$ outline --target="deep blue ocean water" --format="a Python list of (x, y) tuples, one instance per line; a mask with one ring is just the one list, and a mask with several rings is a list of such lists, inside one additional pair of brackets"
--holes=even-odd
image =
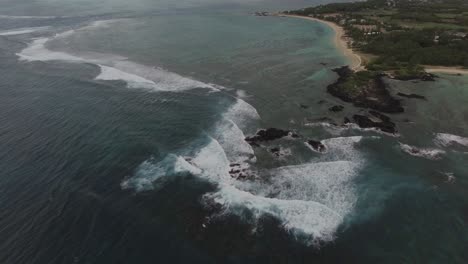
[[(0, 241), (0, 263), (346, 263), (466, 263), (468, 259), (468, 194), (468, 81), (466, 77), (443, 75), (435, 82), (403, 82), (388, 80), (392, 92), (418, 93), (428, 97), (427, 101), (403, 99), (406, 114), (392, 116), (399, 128), (398, 137), (352, 128), (331, 127), (321, 123), (323, 116), (340, 123), (344, 117), (361, 111), (326, 94), (326, 86), (338, 78), (330, 69), (346, 64), (346, 60), (332, 44), (333, 31), (322, 24), (286, 18), (252, 16), (254, 10), (283, 10), (321, 3), (317, 1), (209, 1), (70, 1), (0, 1)], [(287, 128), (301, 135), (301, 139), (285, 138), (252, 149), (243, 138), (267, 127)], [(319, 155), (304, 144), (305, 139), (323, 140), (328, 152)], [(246, 179), (234, 179), (228, 173), (233, 167), (251, 176)], [(336, 104), (345, 104), (345, 112), (333, 114), (327, 108)], [(273, 148), (280, 148), (279, 158), (269, 151)], [(420, 150), (418, 156), (410, 151), (414, 146)]]

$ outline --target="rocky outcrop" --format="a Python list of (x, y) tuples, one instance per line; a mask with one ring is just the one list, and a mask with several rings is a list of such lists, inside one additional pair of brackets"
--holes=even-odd
[(319, 141), (311, 140), (309, 140), (305, 143), (308, 144), (311, 148), (311, 149), (317, 152), (319, 152), (321, 153), (326, 151), (326, 148), (324, 144)]
[(404, 81), (420, 80), (423, 81), (435, 81), (435, 79), (437, 76), (433, 74), (425, 72), (418, 72), (420, 73), (415, 73), (411, 75), (398, 75), (393, 76), (393, 79)]
[(230, 163), (230, 168), (229, 173), (232, 178), (238, 179), (240, 180), (247, 179), (252, 176), (251, 172), (246, 167), (241, 165), (241, 164), (236, 163), (232, 163), (231, 165)]
[(399, 100), (392, 97), (388, 91), (385, 83), (383, 79), (386, 75), (382, 74), (377, 74), (368, 72), (364, 73), (361, 72), (355, 73), (347, 66), (343, 66), (343, 67), (332, 70), (337, 73), (339, 77), (337, 81), (327, 87), (327, 91), (334, 96), (339, 98), (344, 101), (352, 103), (358, 107), (368, 108), (387, 113), (398, 113), (405, 112)]
[(329, 111), (334, 112), (340, 112), (344, 110), (344, 106), (340, 105), (336, 105), (334, 106), (329, 108)]
[(246, 140), (250, 145), (254, 146), (258, 146), (260, 141), (261, 142), (270, 141), (282, 138), (288, 136), (292, 137), (293, 138), (297, 138), (300, 136), (295, 133), (290, 131), (278, 129), (276, 128), (267, 128), (269, 129), (264, 129), (260, 130), (253, 136), (245, 138), (245, 142)]
[(268, 16), (271, 14), (268, 12), (255, 12), (254, 15), (257, 16)]
[(407, 94), (399, 92), (398, 94), (397, 92), (397, 95), (402, 97), (411, 98), (426, 100), (426, 96), (425, 98), (424, 96), (412, 93), (413, 94)]
[(370, 117), (357, 114), (353, 116), (353, 119), (360, 128), (374, 128), (382, 131), (388, 133), (394, 134), (397, 132), (395, 123), (391, 122), (391, 120), (387, 117), (383, 115), (382, 114), (383, 119), (379, 118), (378, 122), (377, 120), (372, 120)]

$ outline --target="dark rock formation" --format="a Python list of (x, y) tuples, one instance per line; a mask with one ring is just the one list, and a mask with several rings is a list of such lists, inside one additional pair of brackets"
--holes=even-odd
[(351, 120), (347, 117), (345, 117), (343, 123), (344, 124), (346, 125), (347, 124), (351, 123)]
[(388, 91), (385, 83), (383, 80), (384, 74), (373, 74), (369, 73), (365, 82), (359, 79), (359, 85), (355, 80), (350, 84), (353, 79), (358, 79), (360, 78), (353, 76), (360, 73), (355, 73), (347, 66), (344, 66), (333, 70), (337, 73), (339, 77), (337, 81), (327, 87), (327, 91), (334, 96), (339, 98), (344, 101), (352, 103), (358, 107), (368, 108), (387, 113), (398, 113), (405, 112), (399, 100), (392, 97)]
[(421, 77), (419, 78), (423, 81), (435, 81), (435, 79), (437, 76), (433, 74), (427, 73), (425, 74)]
[(278, 147), (273, 147), (275, 148), (271, 148), (270, 151), (273, 155), (278, 156), (276, 157), (280, 156), (280, 150), (282, 150)]
[(437, 76), (433, 74), (425, 72), (419, 72), (421, 73), (416, 73), (413, 75), (403, 75), (405, 76), (397, 75), (393, 76), (393, 79), (404, 81), (413, 81), (414, 83), (414, 80), (429, 81), (435, 81), (435, 79)]
[(339, 112), (343, 111), (344, 107), (345, 106), (340, 105), (336, 105), (334, 106), (329, 108), (329, 111), (334, 112)]
[(229, 173), (231, 177), (236, 179), (243, 180), (254, 176), (254, 174), (246, 168), (241, 166), (241, 164), (233, 163), (234, 164), (230, 164), (230, 168)]
[(300, 136), (290, 131), (283, 130), (275, 128), (269, 128), (267, 129), (263, 129), (258, 131), (255, 136), (249, 137), (248, 137), (244, 140), (247, 141), (250, 145), (255, 146), (259, 146), (258, 142), (261, 142), (270, 141), (282, 138), (288, 136), (290, 136), (294, 138), (298, 138)]
[(319, 141), (312, 140), (308, 140), (306, 143), (311, 146), (311, 147), (314, 151), (321, 152), (322, 152), (326, 151), (326, 148), (324, 144)]
[(373, 116), (379, 119), (383, 122), (391, 122), (391, 121), (390, 117), (387, 116), (383, 114), (373, 110), (370, 110), (369, 113)]
[(310, 107), (304, 104), (300, 104), (300, 106), (302, 109), (306, 109)]
[(271, 14), (268, 12), (255, 12), (255, 16), (268, 16)]
[(426, 100), (426, 97), (422, 96), (423, 95), (418, 95), (413, 93), (411, 94), (407, 94), (399, 92), (398, 94), (397, 92), (397, 95), (402, 97), (411, 98)]
[(379, 118), (382, 121), (378, 122), (374, 121), (370, 118), (366, 116), (356, 114), (356, 115), (352, 116), (357, 125), (361, 128), (375, 128), (387, 133), (395, 134), (397, 132), (395, 124), (389, 120), (383, 120)]

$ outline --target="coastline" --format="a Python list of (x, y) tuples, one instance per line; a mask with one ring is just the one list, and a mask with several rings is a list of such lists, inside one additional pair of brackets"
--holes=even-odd
[(431, 73), (440, 73), (453, 74), (457, 74), (468, 75), (468, 69), (465, 69), (461, 67), (455, 67), (437, 66), (427, 65), (423, 65), (423, 68), (424, 66), (426, 72)]
[(345, 57), (347, 57), (349, 61), (349, 67), (354, 71), (360, 71), (365, 69), (363, 62), (363, 58), (356, 52), (349, 47), (348, 43), (344, 40), (345, 32), (344, 28), (332, 22), (312, 17), (309, 17), (294, 15), (278, 14), (278, 16), (296, 18), (304, 19), (319, 22), (325, 24), (333, 29), (335, 33), (334, 41), (335, 45)]
[[(366, 54), (361, 53), (353, 50), (344, 39), (345, 33), (344, 28), (336, 24), (336, 23), (320, 19), (314, 17), (310, 17), (295, 15), (279, 14), (275, 14), (278, 16), (304, 19), (319, 22), (325, 24), (333, 29), (335, 33), (334, 41), (335, 45), (349, 61), (349, 67), (354, 71), (360, 71), (365, 70), (364, 64), (371, 59), (372, 55)], [(431, 65), (422, 65), (427, 73), (439, 73), (463, 75), (468, 75), (468, 69), (463, 68), (454, 66), (452, 67), (441, 66)]]

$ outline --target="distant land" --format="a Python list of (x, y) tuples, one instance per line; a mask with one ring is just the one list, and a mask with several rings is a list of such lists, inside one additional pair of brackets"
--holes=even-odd
[[(257, 12), (257, 16), (275, 16), (316, 21), (330, 26), (335, 32), (334, 42), (337, 47), (348, 59), (348, 65), (332, 70), (340, 76), (337, 81), (327, 87), (327, 92), (345, 102), (371, 110), (371, 117), (356, 115), (352, 119), (362, 128), (372, 127), (391, 134), (397, 133), (395, 125), (385, 113), (393, 114), (405, 111), (397, 97), (389, 91), (384, 78), (389, 78), (405, 81), (433, 81), (438, 77), (432, 73), (443, 73), (459, 75), (468, 74), (468, 2), (460, 0), (367, 0), (369, 1), (346, 3), (334, 3), (296, 10), (275, 13)], [(426, 100), (422, 95), (400, 93), (396, 95), (401, 97)]]
[(398, 79), (404, 80), (415, 79), (426, 75), (424, 68), (429, 72), (441, 72), (461, 74), (468, 73), (468, 2), (461, 0), (369, 0), (364, 2), (342, 3), (336, 3), (278, 13), (282, 15), (312, 18), (333, 23), (345, 30), (344, 40), (350, 48), (360, 55), (366, 69), (370, 71), (383, 71)]

